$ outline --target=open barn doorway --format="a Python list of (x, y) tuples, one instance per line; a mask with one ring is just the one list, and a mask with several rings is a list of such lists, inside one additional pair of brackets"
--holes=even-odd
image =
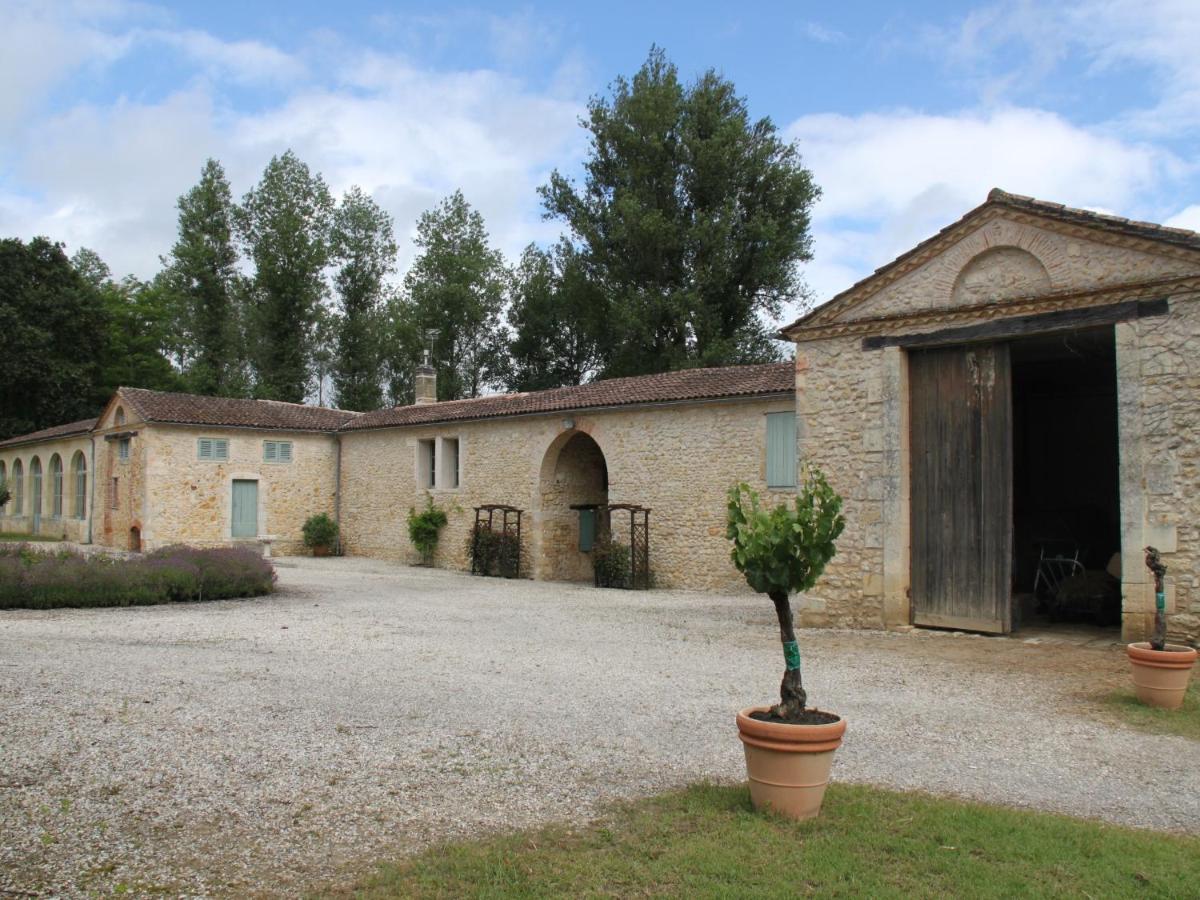
[(542, 463), (539, 489), (540, 505), (540, 558), (536, 576), (543, 580), (590, 582), (594, 577), (591, 549), (594, 530), (590, 535), (584, 531), (585, 519), (580, 508), (594, 509), (608, 504), (608, 469), (603, 450), (591, 435), (582, 431), (571, 430), (563, 433), (548, 448)]
[(1014, 625), (1025, 630), (1047, 626), (1095, 626), (1118, 629), (1121, 621), (1119, 456), (1116, 362), (1114, 328), (1110, 326), (1030, 337), (1011, 342), (1013, 458), (1013, 563)]

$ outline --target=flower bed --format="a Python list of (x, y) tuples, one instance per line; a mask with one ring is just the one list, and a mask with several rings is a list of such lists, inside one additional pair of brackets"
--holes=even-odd
[(79, 554), (35, 552), (17, 545), (0, 548), (0, 609), (46, 609), (66, 607), (101, 607), (201, 601), (258, 596), (273, 592), (276, 575), (272, 564), (254, 551), (240, 548), (198, 549), (180, 545), (164, 548), (139, 558), (122, 560), (97, 555), (87, 558)]

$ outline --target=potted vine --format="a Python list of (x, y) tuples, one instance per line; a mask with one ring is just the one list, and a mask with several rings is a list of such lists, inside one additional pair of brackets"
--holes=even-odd
[(761, 507), (758, 495), (745, 484), (734, 485), (729, 491), (727, 536), (733, 543), (732, 560), (754, 591), (767, 594), (776, 607), (785, 664), (779, 704), (745, 708), (735, 716), (743, 745), (753, 804), (757, 809), (770, 808), (795, 819), (809, 819), (819, 813), (832, 765), (833, 754), (841, 742), (847, 723), (835, 713), (807, 707), (789, 593), (810, 591), (836, 552), (835, 542), (846, 525), (841, 512), (842, 500), (816, 466), (805, 466), (795, 503), (783, 503), (771, 509)]
[(305, 545), (311, 549), (314, 556), (321, 557), (328, 556), (337, 542), (339, 531), (338, 523), (325, 513), (321, 513), (309, 517), (302, 526), (303, 541)]
[(1166, 643), (1166, 624), (1164, 579), (1167, 570), (1156, 548), (1149, 546), (1145, 548), (1145, 561), (1154, 578), (1156, 603), (1154, 632), (1150, 641), (1130, 643), (1126, 649), (1131, 663), (1136, 695), (1141, 702), (1151, 706), (1175, 710), (1182, 706), (1192, 669), (1198, 654), (1195, 648)]
[(421, 565), (428, 566), (432, 564), (439, 538), (440, 529), (448, 523), (446, 512), (433, 504), (432, 497), (427, 497), (426, 507), (420, 512), (411, 507), (408, 516), (408, 526), (410, 541), (419, 553)]

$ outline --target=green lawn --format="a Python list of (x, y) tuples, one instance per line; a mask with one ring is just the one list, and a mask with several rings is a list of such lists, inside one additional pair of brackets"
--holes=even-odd
[(1132, 688), (1115, 691), (1104, 698), (1105, 707), (1121, 722), (1139, 730), (1157, 733), (1178, 735), (1200, 741), (1200, 672), (1194, 671), (1182, 707), (1178, 710), (1165, 710), (1144, 705), (1137, 700)]
[(11, 532), (0, 532), (0, 542), (59, 542), (63, 539), (59, 536), (44, 534), (38, 534)]
[(395, 865), (388, 865), (355, 893), (361, 897), (798, 897), (1162, 897), (1196, 897), (1200, 891), (1200, 839), (1133, 830), (1082, 820), (866, 787), (834, 784), (830, 787), (821, 818), (800, 824), (752, 812), (746, 787), (700, 786), (617, 808), (604, 822), (576, 829), (553, 827), (442, 846)]

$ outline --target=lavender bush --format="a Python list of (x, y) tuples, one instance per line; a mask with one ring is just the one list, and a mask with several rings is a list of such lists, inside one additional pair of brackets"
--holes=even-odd
[(252, 550), (239, 548), (199, 549), (179, 545), (167, 547), (136, 559), (122, 560), (97, 555), (89, 558), (70, 552), (43, 554), (20, 545), (0, 549), (0, 609), (22, 608), (35, 609), (144, 605), (173, 602), (187, 602), (258, 596), (273, 592), (276, 576), (272, 564)]

